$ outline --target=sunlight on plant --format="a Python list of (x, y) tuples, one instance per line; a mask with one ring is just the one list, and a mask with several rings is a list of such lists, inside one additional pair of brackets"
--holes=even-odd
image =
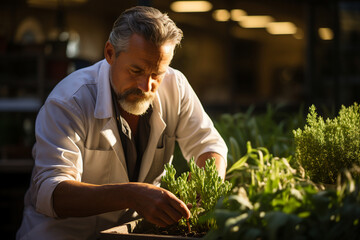
[[(322, 190), (315, 184), (306, 178), (302, 169), (296, 170), (291, 167), (289, 163), (290, 159), (273, 157), (266, 148), (252, 148), (251, 143), (247, 142), (247, 153), (236, 162), (228, 171), (227, 178), (233, 183), (234, 187), (231, 195), (219, 201), (214, 210), (206, 217), (216, 219), (217, 226), (206, 235), (204, 239), (267, 239), (271, 240), (290, 239), (358, 239), (360, 235), (360, 227), (359, 223), (360, 213), (360, 195), (359, 182), (353, 179), (350, 171), (346, 171), (338, 179), (337, 188)], [(351, 170), (360, 173), (359, 168)]]
[(325, 120), (317, 114), (315, 106), (311, 105), (307, 119), (307, 125), (302, 129), (293, 130), (296, 148), (295, 157), (307, 172), (312, 180), (316, 182), (328, 183), (332, 184), (336, 182), (337, 175), (345, 169), (349, 169), (354, 165), (360, 165), (360, 107), (356, 102), (348, 108), (342, 106), (337, 117)]
[[(199, 169), (192, 159), (189, 166), (191, 173), (182, 173), (177, 179), (175, 170), (171, 165), (166, 166), (166, 174), (163, 179), (167, 184), (169, 189), (185, 202), (194, 205), (190, 212), (194, 216), (190, 223), (194, 226), (199, 223), (198, 231), (210, 230), (203, 239), (217, 240), (222, 239), (232, 240), (243, 239), (255, 240), (310, 239), (342, 239), (351, 240), (360, 239), (360, 110), (359, 104), (355, 103), (347, 108), (343, 106), (335, 119), (324, 119), (317, 115), (315, 105), (310, 108), (306, 121), (301, 109), (298, 114), (292, 115), (284, 114), (279, 111), (280, 107), (268, 106), (265, 114), (254, 114), (254, 107), (250, 107), (246, 113), (224, 114), (214, 124), (226, 143), (229, 150), (227, 158), (228, 164), (225, 185), (220, 191), (221, 180), (217, 175), (215, 166), (207, 166), (207, 170)], [(186, 230), (186, 220), (179, 222)]]
[[(184, 172), (177, 178), (175, 178), (176, 172), (175, 168), (170, 164), (165, 164), (165, 174), (162, 178), (161, 185), (173, 193), (186, 204), (191, 204), (190, 213), (191, 211), (190, 223), (191, 229), (198, 232), (207, 231), (215, 226), (215, 222), (210, 219), (207, 221), (200, 221), (200, 218), (203, 214), (213, 210), (220, 197), (224, 196), (231, 190), (231, 186), (230, 182), (222, 180), (217, 171), (215, 163), (215, 158), (208, 159), (206, 162), (205, 168), (201, 168), (197, 166), (193, 158), (189, 162), (190, 172)], [(186, 219), (181, 219), (179, 224), (183, 229), (187, 229), (187, 224)]]

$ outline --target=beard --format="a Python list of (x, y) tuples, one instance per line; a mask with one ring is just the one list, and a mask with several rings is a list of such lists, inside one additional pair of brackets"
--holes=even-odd
[(131, 114), (136, 115), (143, 115), (149, 108), (153, 101), (155, 97), (155, 93), (150, 92), (148, 93), (144, 92), (141, 90), (137, 88), (131, 88), (122, 93), (118, 93), (114, 88), (114, 92), (115, 90), (117, 100), (122, 109)]

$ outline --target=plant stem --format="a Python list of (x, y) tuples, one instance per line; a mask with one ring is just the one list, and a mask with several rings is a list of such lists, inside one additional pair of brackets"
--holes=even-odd
[(187, 219), (186, 222), (187, 222), (188, 230), (189, 234), (191, 231), (191, 227), (190, 226), (189, 219)]

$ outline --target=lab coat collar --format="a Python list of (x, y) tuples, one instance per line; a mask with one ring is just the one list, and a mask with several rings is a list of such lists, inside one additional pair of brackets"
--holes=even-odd
[(109, 143), (114, 151), (116, 156), (121, 163), (123, 173), (119, 173), (126, 177), (127, 181), (129, 181), (127, 173), (127, 167), (123, 149), (120, 138), (119, 134), (116, 120), (114, 117), (114, 113), (112, 100), (110, 80), (110, 66), (105, 59), (100, 62), (100, 68), (97, 77), (97, 93), (96, 104), (94, 112), (94, 117), (97, 119), (108, 119), (101, 131), (101, 133)]
[(111, 95), (110, 76), (110, 66), (106, 60), (105, 59), (101, 61), (100, 66), (99, 72), (97, 78), (97, 95), (96, 104), (94, 112), (94, 117), (98, 119), (102, 119), (111, 118), (113, 115), (113, 107)]
[(123, 149), (120, 138), (119, 133), (117, 129), (117, 124), (115, 119), (114, 118), (110, 118), (101, 131), (101, 133), (109, 143), (114, 151), (116, 156), (121, 163), (123, 173), (118, 173), (126, 177), (126, 181), (128, 182), (129, 180), (127, 172), (127, 166), (125, 158)]

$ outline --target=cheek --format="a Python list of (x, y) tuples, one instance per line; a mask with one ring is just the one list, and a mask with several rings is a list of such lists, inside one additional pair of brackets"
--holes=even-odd
[(115, 86), (118, 91), (118, 92), (122, 93), (130, 88), (134, 87), (134, 82), (129, 75), (124, 73), (120, 71), (116, 73), (118, 74), (114, 74), (113, 76), (114, 82), (113, 82)]

